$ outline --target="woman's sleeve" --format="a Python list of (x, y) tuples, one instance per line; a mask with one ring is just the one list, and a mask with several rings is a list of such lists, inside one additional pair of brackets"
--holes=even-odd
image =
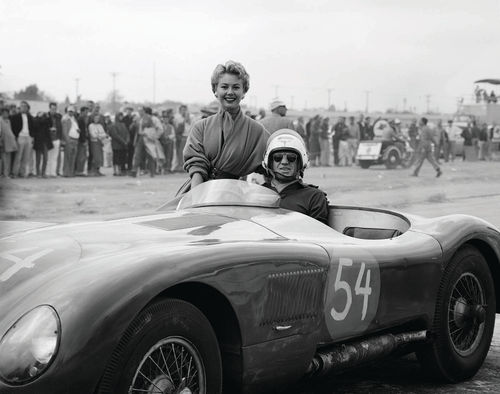
[(186, 144), (183, 151), (184, 165), (184, 169), (188, 172), (190, 177), (195, 173), (200, 173), (205, 181), (208, 179), (210, 164), (205, 152), (205, 148), (203, 144), (203, 138), (205, 126), (205, 122), (201, 121), (193, 124), (187, 138)]

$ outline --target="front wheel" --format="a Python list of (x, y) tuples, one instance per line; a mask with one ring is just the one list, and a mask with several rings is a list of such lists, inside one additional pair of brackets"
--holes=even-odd
[(399, 153), (395, 150), (391, 150), (388, 154), (386, 159), (385, 161), (385, 165), (387, 169), (396, 169), (400, 162), (400, 157)]
[(484, 258), (478, 250), (470, 245), (459, 249), (446, 268), (442, 278), (439, 290), (432, 332), (435, 336), (433, 343), (417, 353), (422, 367), (439, 379), (451, 382), (457, 382), (474, 376), (481, 366), (489, 350), (494, 328), (496, 307), (493, 280), (488, 266)]
[(194, 394), (220, 393), (222, 389), (222, 372), (220, 352), (215, 334), (207, 318), (194, 306), (181, 300), (169, 299), (151, 305), (139, 314), (129, 326), (111, 360), (101, 381), (98, 393), (135, 394), (133, 393)]

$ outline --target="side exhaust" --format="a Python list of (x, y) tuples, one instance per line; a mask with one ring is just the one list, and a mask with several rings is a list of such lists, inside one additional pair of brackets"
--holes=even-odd
[(338, 345), (318, 351), (311, 362), (307, 374), (309, 376), (322, 376), (334, 371), (341, 371), (345, 369), (382, 358), (390, 354), (402, 346), (411, 343), (427, 341), (427, 331), (423, 330), (399, 334), (387, 334), (348, 344)]

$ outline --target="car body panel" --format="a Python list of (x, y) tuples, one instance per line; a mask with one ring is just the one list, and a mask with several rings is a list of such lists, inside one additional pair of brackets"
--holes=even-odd
[(257, 392), (268, 384), (297, 378), (304, 373), (317, 348), (396, 327), (418, 319), (425, 328), (432, 323), (436, 296), (442, 271), (453, 250), (472, 237), (489, 242), (497, 255), (500, 248), (498, 230), (486, 222), (474, 218), (462, 216), (428, 219), (380, 210), (349, 207), (331, 207), (332, 218), (351, 211), (360, 214), (359, 221), (374, 221), (379, 214), (401, 222), (402, 234), (392, 238), (376, 240), (354, 238), (302, 214), (277, 208), (226, 204), (211, 206), (196, 206), (139, 217), (103, 222), (48, 226), (8, 235), (0, 240), (0, 336), (22, 315), (41, 303), (55, 307), (61, 322), (62, 331), (59, 352), (46, 372), (32, 383), (15, 388), (0, 382), (0, 390), (15, 393), (93, 392), (121, 336), (135, 316), (152, 301), (174, 286), (193, 283), (208, 286), (225, 298), (236, 316), (241, 338), (242, 383)]

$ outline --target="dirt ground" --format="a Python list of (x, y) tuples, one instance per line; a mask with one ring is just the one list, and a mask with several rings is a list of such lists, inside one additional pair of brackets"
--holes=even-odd
[[(430, 217), (454, 213), (472, 214), (484, 218), (500, 228), (500, 162), (468, 162), (457, 161), (443, 164), (443, 176), (437, 179), (429, 163), (425, 163), (418, 178), (409, 176), (410, 170), (387, 170), (381, 165), (364, 170), (357, 167), (347, 168), (327, 167), (306, 169), (306, 181), (318, 185), (327, 193), (332, 204), (381, 207)], [(91, 221), (117, 216), (135, 215), (149, 212), (171, 199), (187, 177), (183, 174), (173, 174), (154, 177), (143, 176), (136, 178), (112, 176), (111, 169), (106, 168), (106, 176), (97, 178), (9, 179), (1, 178), (0, 183), (0, 220), (20, 220), (58, 222)], [(414, 357), (392, 360), (323, 382), (311, 382), (296, 388), (292, 394), (345, 393), (409, 393), (465, 393), (498, 392), (500, 385), (500, 315), (497, 315), (497, 322), (493, 344), (483, 367), (473, 380), (456, 385), (438, 385), (423, 376)]]
[[(429, 164), (425, 162), (418, 178), (409, 176), (410, 170), (387, 170), (382, 166), (375, 166), (365, 170), (355, 167), (319, 167), (307, 169), (305, 180), (310, 183), (318, 185), (326, 192), (332, 204), (381, 207), (420, 214), (426, 216), (437, 216), (446, 206), (465, 199), (475, 199), (489, 205), (500, 203), (500, 162), (468, 162), (457, 161), (443, 164), (443, 176), (435, 179), (435, 174)], [(34, 178), (20, 179), (0, 178), (0, 220), (20, 220), (60, 222), (97, 220), (116, 215), (136, 214), (153, 210), (172, 198), (186, 178), (185, 174), (171, 174), (154, 177), (142, 176), (136, 178), (126, 177), (114, 177), (110, 168), (104, 168), (105, 177), (85, 177), (45, 179)]]

